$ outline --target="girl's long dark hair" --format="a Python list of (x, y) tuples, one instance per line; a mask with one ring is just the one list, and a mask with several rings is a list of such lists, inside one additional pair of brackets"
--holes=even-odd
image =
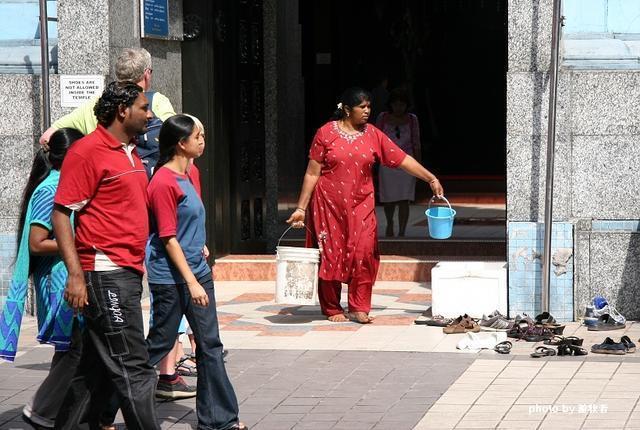
[(176, 154), (176, 149), (179, 142), (189, 137), (193, 132), (196, 125), (194, 121), (190, 116), (182, 114), (177, 114), (169, 118), (163, 122), (159, 135), (159, 159), (154, 169), (154, 174), (165, 164), (171, 160)]
[(18, 246), (20, 245), (20, 241), (24, 230), (27, 208), (34, 191), (39, 184), (44, 181), (52, 170), (60, 170), (64, 158), (70, 145), (77, 140), (84, 136), (80, 131), (70, 128), (62, 128), (52, 134), (48, 144), (50, 149), (46, 151), (40, 148), (35, 155), (27, 183), (25, 187), (21, 203), (17, 240)]

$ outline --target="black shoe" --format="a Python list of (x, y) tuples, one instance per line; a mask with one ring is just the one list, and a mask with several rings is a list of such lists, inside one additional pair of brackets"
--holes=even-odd
[(179, 399), (191, 398), (196, 396), (197, 387), (189, 386), (179, 375), (174, 381), (170, 381), (163, 379), (159, 379), (156, 389), (156, 397), (162, 399), (170, 400)]

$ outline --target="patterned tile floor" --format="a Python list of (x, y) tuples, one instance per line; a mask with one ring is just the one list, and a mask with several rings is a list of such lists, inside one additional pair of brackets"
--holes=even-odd
[[(529, 428), (544, 429), (585, 428), (640, 428), (640, 353), (617, 356), (555, 357), (534, 360), (528, 356), (537, 344), (516, 341), (511, 354), (505, 356), (486, 350), (479, 353), (464, 353), (454, 347), (464, 335), (444, 335), (441, 329), (413, 324), (413, 320), (426, 310), (430, 302), (429, 284), (405, 282), (378, 282), (374, 290), (372, 314), (377, 317), (373, 324), (331, 323), (321, 316), (317, 307), (281, 305), (273, 303), (273, 282), (217, 282), (216, 291), (222, 339), (229, 351), (229, 373), (238, 390), (242, 417), (256, 430), (315, 429), (376, 429)], [(25, 318), (19, 361), (16, 365), (0, 364), (0, 429), (26, 429), (19, 421), (20, 406), (30, 397), (46, 371), (51, 348), (34, 345), (34, 319)], [(164, 428), (195, 429), (194, 401), (187, 400), (158, 405)], [(569, 323), (564, 332), (584, 338), (586, 349), (608, 336), (617, 338), (626, 333), (635, 341), (640, 335), (640, 325), (630, 322), (625, 330), (601, 333), (587, 331), (577, 323)]]

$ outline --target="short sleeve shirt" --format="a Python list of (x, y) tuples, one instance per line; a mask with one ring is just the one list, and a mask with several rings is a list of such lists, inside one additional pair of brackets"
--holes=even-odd
[(83, 270), (88, 271), (99, 270), (97, 265), (106, 258), (113, 266), (131, 268), (142, 274), (145, 248), (149, 232), (149, 221), (146, 189), (148, 182), (145, 170), (135, 150), (127, 153), (125, 146), (103, 127), (99, 125), (95, 131), (74, 143), (70, 148), (62, 165), (60, 181), (55, 198), (55, 203), (76, 211), (75, 243)]
[(149, 283), (168, 285), (185, 283), (184, 279), (175, 267), (167, 253), (162, 239), (175, 236), (195, 277), (199, 278), (209, 273), (210, 269), (203, 254), (203, 250), (206, 240), (205, 217), (205, 210), (199, 193), (193, 182), (200, 183), (191, 179), (198, 171), (191, 166), (188, 176), (173, 171), (166, 167), (161, 167), (153, 176), (148, 188), (149, 199), (152, 216), (152, 230), (147, 251), (146, 264)]

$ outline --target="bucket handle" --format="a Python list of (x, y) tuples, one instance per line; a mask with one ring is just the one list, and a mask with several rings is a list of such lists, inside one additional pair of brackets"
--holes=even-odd
[[(294, 228), (292, 224), (291, 226), (288, 227), (281, 236), (278, 241), (277, 246), (280, 246), (280, 243), (284, 236), (293, 228)], [(303, 225), (307, 230), (309, 233), (313, 235), (313, 234), (310, 229), (305, 225), (307, 224), (303, 224)]]
[[(439, 197), (434, 196), (430, 199), (428, 209), (432, 207), (431, 206), (432, 202), (433, 202), (438, 199), (438, 198)], [(450, 211), (452, 208), (448, 200), (443, 196), (442, 195), (439, 199), (443, 200), (448, 204)]]

